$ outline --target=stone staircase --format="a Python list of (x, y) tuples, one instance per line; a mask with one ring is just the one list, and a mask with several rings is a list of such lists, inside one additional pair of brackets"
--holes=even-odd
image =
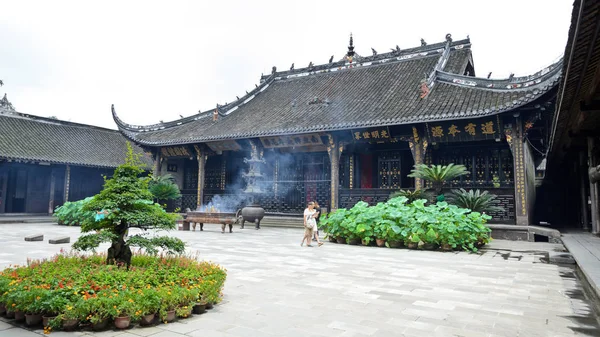
[[(299, 228), (303, 228), (303, 221), (302, 217), (283, 216), (279, 216), (267, 215), (262, 219), (261, 223), (261, 227), (276, 227)], [(248, 224), (246, 222), (246, 227)]]

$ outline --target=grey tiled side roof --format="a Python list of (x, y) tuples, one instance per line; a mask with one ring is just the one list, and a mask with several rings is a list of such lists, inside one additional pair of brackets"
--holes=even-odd
[[(45, 162), (60, 164), (67, 164), (96, 167), (115, 167), (124, 163), (127, 139), (117, 131), (81, 124), (67, 122), (46, 118), (16, 113), (11, 114), (0, 114), (0, 159), (6, 159)], [(151, 159), (144, 154), (143, 159), (147, 165), (151, 164)], [(138, 146), (132, 144), (135, 152), (144, 153)]]
[[(122, 133), (139, 144), (154, 146), (173, 144), (180, 144), (287, 134), (329, 131), (375, 126), (409, 124), (487, 116), (510, 110), (530, 102), (555, 86), (560, 75), (559, 67), (555, 65), (548, 71), (529, 77), (500, 80), (491, 80), (459, 75), (451, 72), (461, 72), (470, 57), (470, 41), (436, 44), (395, 53), (389, 53), (360, 59), (351, 67), (344, 62), (290, 71), (276, 72), (264, 77), (260, 86), (238, 101), (220, 108), (218, 121), (213, 121), (212, 111), (172, 122), (142, 127), (125, 124), (117, 116), (113, 108), (113, 116)], [(430, 94), (422, 100), (419, 96), (421, 82), (427, 78), (431, 86)], [(318, 104), (312, 104), (316, 97)]]

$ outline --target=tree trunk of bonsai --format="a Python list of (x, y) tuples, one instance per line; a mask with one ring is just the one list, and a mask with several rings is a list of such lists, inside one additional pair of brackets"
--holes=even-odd
[(130, 248), (125, 242), (125, 237), (128, 228), (126, 224), (122, 222), (120, 225), (116, 226), (116, 234), (118, 235), (118, 239), (112, 242), (112, 244), (107, 253), (107, 264), (122, 263), (126, 265), (128, 270), (131, 263), (132, 252)]

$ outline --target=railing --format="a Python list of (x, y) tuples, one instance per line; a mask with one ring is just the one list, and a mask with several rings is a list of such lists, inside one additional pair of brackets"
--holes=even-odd
[(345, 189), (339, 189), (339, 202), (340, 208), (350, 208), (354, 206), (357, 202), (362, 201), (366, 202), (370, 205), (374, 205), (380, 202), (386, 202), (389, 198), (390, 194), (396, 191), (395, 189), (373, 189), (365, 188)]

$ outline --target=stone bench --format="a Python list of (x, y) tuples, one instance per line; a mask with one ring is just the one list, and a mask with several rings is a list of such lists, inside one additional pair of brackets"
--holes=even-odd
[(70, 243), (70, 237), (66, 236), (67, 237), (60, 237), (52, 239), (49, 240), (49, 243), (52, 244), (59, 244)]
[(44, 239), (44, 235), (42, 234), (36, 234), (34, 235), (30, 235), (25, 237), (24, 240), (27, 241), (43, 241)]

